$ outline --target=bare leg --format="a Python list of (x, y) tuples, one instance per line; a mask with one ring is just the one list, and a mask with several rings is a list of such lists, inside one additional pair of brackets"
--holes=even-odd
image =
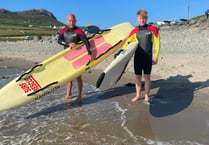
[(72, 98), (71, 89), (72, 91), (72, 82), (70, 82), (66, 84), (66, 88), (67, 90), (66, 95), (64, 99), (68, 99)]
[(77, 77), (76, 81), (77, 79), (77, 89), (78, 95), (76, 100), (74, 101), (78, 102), (81, 102), (82, 89), (83, 85), (82, 77), (80, 76), (78, 77)]
[(141, 81), (142, 75), (136, 75), (136, 85), (135, 83), (136, 89), (136, 97), (132, 99), (132, 102), (134, 102), (140, 99), (141, 95), (141, 83), (142, 85)]
[(145, 84), (145, 101), (148, 101), (149, 100), (150, 86), (151, 82), (150, 81), (150, 74), (144, 74)]

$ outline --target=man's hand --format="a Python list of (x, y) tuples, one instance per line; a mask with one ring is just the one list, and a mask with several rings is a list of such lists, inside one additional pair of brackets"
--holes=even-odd
[(87, 55), (89, 56), (89, 60), (92, 61), (94, 60), (93, 56), (91, 55)]
[(69, 43), (69, 47), (73, 47), (72, 48), (77, 44), (75, 43), (71, 42), (73, 43)]

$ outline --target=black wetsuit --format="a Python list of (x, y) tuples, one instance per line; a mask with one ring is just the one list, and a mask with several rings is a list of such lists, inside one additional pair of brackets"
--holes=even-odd
[(132, 41), (134, 41), (138, 42), (138, 47), (135, 53), (134, 58), (134, 66), (135, 74), (138, 75), (142, 75), (142, 71), (144, 71), (144, 74), (149, 74), (151, 73), (152, 65), (153, 49), (152, 51), (153, 43), (155, 43), (155, 58), (158, 58), (158, 56), (160, 48), (160, 44), (159, 39), (158, 32), (157, 28), (149, 25), (144, 25), (146, 26), (139, 26), (132, 30), (130, 34), (128, 39), (125, 44), (126, 45)]
[(140, 31), (136, 32), (136, 36), (139, 42), (142, 42), (139, 44), (134, 56), (134, 65), (135, 73), (140, 75), (142, 74), (142, 70), (144, 70), (144, 74), (149, 74), (151, 73), (152, 65), (152, 34), (150, 30), (148, 30), (146, 26), (139, 26), (139, 30)]
[(81, 41), (85, 44), (89, 55), (91, 55), (90, 46), (89, 42), (85, 34), (80, 28), (76, 27), (72, 28), (66, 27), (64, 29), (63, 27), (60, 31), (58, 39), (58, 43), (62, 45), (64, 45), (64, 49), (67, 49), (65, 48), (69, 47), (69, 43), (77, 43)]

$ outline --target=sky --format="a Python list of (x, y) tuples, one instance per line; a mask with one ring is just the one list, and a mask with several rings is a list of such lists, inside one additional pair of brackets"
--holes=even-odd
[[(142, 0), (83, 0), (1, 0), (0, 8), (3, 8), (12, 11), (20, 11), (32, 9), (41, 9), (39, 8), (45, 9), (53, 13), (57, 20), (62, 22), (62, 23), (66, 24), (66, 18), (68, 14), (72, 13), (76, 15), (77, 21), (77, 26), (84, 26), (88, 24), (96, 25), (101, 28), (109, 28), (117, 24), (125, 22), (129, 22), (136, 26), (138, 23), (136, 17), (136, 13), (139, 9), (143, 8), (148, 11), (148, 22), (154, 22), (166, 20), (173, 20), (186, 19), (201, 15), (209, 8), (209, 0)], [(189, 6), (189, 11), (187, 10)]]

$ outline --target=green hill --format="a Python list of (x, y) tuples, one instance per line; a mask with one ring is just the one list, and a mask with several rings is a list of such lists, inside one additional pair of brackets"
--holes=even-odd
[(24, 36), (30, 35), (37, 36), (41, 36), (57, 34), (61, 27), (65, 25), (57, 20), (55, 16), (50, 12), (44, 9), (33, 9), (24, 11), (14, 12), (9, 11), (5, 9), (0, 9), (0, 40), (16, 39)]

